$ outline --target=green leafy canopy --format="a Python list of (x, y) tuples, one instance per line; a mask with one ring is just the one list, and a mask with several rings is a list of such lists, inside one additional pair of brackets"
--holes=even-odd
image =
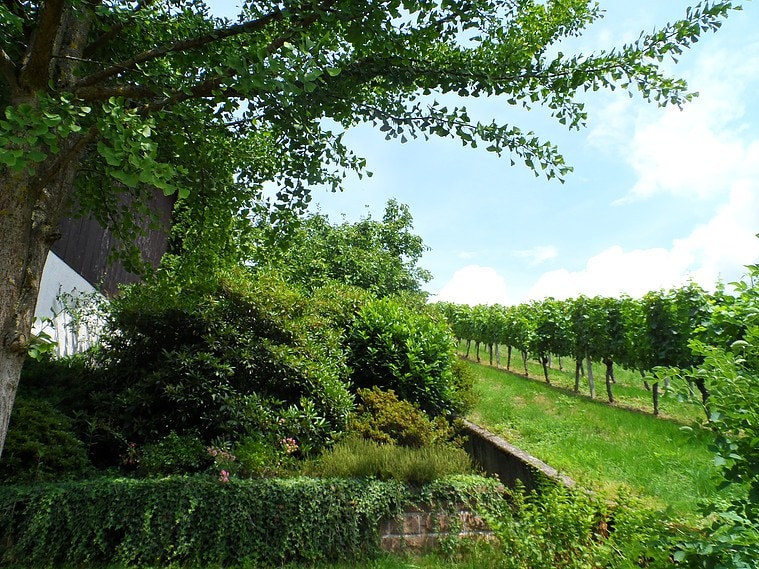
[[(361, 122), (373, 123), (390, 138), (453, 136), (470, 145), (508, 154), (550, 177), (562, 177), (570, 170), (554, 146), (514, 125), (472, 120), (463, 105), (449, 107), (433, 98), (440, 93), (463, 97), (500, 96), (509, 105), (546, 107), (554, 118), (574, 129), (585, 124), (585, 107), (574, 98), (577, 92), (622, 86), (660, 104), (681, 103), (691, 98), (683, 81), (665, 77), (657, 65), (666, 56), (676, 57), (704, 32), (718, 28), (733, 2), (702, 3), (688, 10), (685, 19), (641, 37), (632, 44), (591, 55), (565, 56), (550, 49), (564, 38), (577, 35), (602, 14), (596, 3), (585, 0), (505, 3), (485, 0), (389, 1), (245, 2), (238, 23), (211, 17), (204, 2), (189, 0), (181, 2), (142, 2), (133, 7), (108, 2), (6, 3), (0, 6), (2, 79), (0, 141), (5, 168), (34, 171), (39, 182), (47, 181), (66, 160), (83, 160), (87, 146), (96, 145), (100, 172), (129, 188), (146, 183), (170, 192), (177, 191), (172, 182), (191, 156), (180, 120), (229, 125), (229, 135), (245, 138), (267, 132), (275, 143), (266, 159), (277, 168), (258, 167), (245, 172), (243, 155), (236, 157), (243, 174), (259, 184), (264, 178), (277, 181), (289, 199), (304, 200), (306, 187), (320, 182), (338, 187), (346, 170), (363, 170), (365, 162), (351, 153), (321, 119), (329, 118), (344, 129)], [(71, 38), (70, 53), (35, 38), (31, 31)], [(155, 143), (170, 144), (177, 155), (157, 157)]]

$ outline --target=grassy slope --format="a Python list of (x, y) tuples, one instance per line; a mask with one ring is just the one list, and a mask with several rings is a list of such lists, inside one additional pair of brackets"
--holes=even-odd
[[(486, 427), (585, 485), (610, 495), (632, 493), (651, 505), (660, 508), (672, 507), (675, 512), (687, 516), (696, 515), (698, 500), (714, 494), (712, 476), (715, 472), (712, 455), (708, 450), (709, 435), (694, 423), (702, 412), (695, 406), (679, 403), (671, 396), (661, 402), (665, 418), (656, 418), (651, 413), (650, 395), (645, 391), (639, 378), (619, 372), (614, 390), (619, 402), (613, 406), (600, 399), (593, 401), (589, 397), (572, 393), (573, 375), (551, 370), (552, 387), (537, 378), (543, 374), (537, 367), (530, 369), (530, 379), (486, 366), (471, 363), (476, 376), (479, 402), (471, 414), (472, 420)], [(596, 371), (598, 396), (605, 397), (605, 386), (600, 368)], [(689, 422), (692, 428), (682, 427)]]

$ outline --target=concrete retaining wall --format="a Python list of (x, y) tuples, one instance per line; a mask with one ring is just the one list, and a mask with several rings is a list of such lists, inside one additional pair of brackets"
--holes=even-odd
[(576, 486), (574, 481), (543, 462), (509, 443), (502, 438), (469, 421), (464, 420), (465, 428), (465, 433), (468, 437), (467, 451), (476, 463), (480, 465), (487, 474), (497, 476), (506, 487), (514, 487), (518, 479), (528, 491), (535, 489), (544, 481), (549, 480), (571, 487)]
[[(431, 510), (418, 510), (408, 511), (397, 519), (384, 521), (380, 528), (382, 548), (387, 551), (410, 550), (428, 550), (437, 547), (441, 539), (456, 537), (490, 539), (493, 535), (485, 520), (476, 513), (463, 508), (451, 513)], [(576, 484), (573, 480), (520, 449), (510, 444), (502, 438), (471, 422), (464, 420), (465, 433), (468, 437), (467, 450), (474, 461), (480, 465), (487, 474), (497, 476), (506, 487), (514, 487), (519, 480), (527, 491), (537, 489), (539, 485), (548, 481), (572, 487)]]

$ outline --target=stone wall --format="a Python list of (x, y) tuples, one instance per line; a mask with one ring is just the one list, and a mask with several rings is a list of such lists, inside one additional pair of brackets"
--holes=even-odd
[(476, 513), (464, 508), (455, 508), (453, 512), (437, 511), (429, 509), (420, 509), (408, 511), (398, 518), (382, 522), (380, 530), (381, 534), (381, 546), (384, 551), (394, 552), (403, 550), (424, 551), (435, 549), (443, 538), (464, 538), (487, 539), (491, 538), (493, 534), (484, 519)]

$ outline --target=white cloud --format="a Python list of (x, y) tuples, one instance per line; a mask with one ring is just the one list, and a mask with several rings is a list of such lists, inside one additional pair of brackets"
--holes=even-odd
[(745, 265), (759, 262), (759, 239), (755, 236), (759, 229), (759, 184), (744, 179), (733, 184), (728, 201), (716, 211), (715, 216), (707, 223), (696, 228), (685, 238), (674, 240), (670, 248), (655, 248), (624, 251), (620, 246), (613, 246), (590, 258), (583, 270), (572, 272), (565, 269), (548, 272), (542, 275), (529, 291), (528, 298), (542, 298), (546, 297), (569, 298), (584, 294), (589, 295), (616, 296), (625, 293), (638, 298), (649, 291), (678, 286), (690, 279), (711, 290), (719, 279), (730, 281), (739, 279), (744, 273)]
[(652, 105), (636, 104), (628, 99), (615, 98), (597, 114), (601, 119), (588, 135), (588, 142), (603, 152), (618, 152), (635, 172), (637, 178), (626, 197), (617, 203), (647, 198), (660, 192), (688, 198), (704, 198), (727, 194), (735, 180), (745, 176), (759, 177), (758, 149), (759, 141), (746, 138), (747, 110), (745, 101), (751, 100), (749, 95), (756, 87), (755, 82), (759, 72), (759, 44), (750, 43), (739, 53), (713, 49), (701, 56), (688, 78), (690, 87), (699, 91), (699, 96), (681, 110), (674, 107), (659, 109)]
[(739, 279), (743, 274), (745, 265), (759, 262), (759, 240), (756, 236), (759, 231), (759, 180), (753, 181), (743, 179), (734, 183), (728, 202), (717, 210), (714, 217), (706, 224), (698, 227), (685, 239), (675, 241), (673, 250), (683, 250), (698, 259), (698, 265), (692, 269), (693, 279), (705, 286), (711, 286), (720, 278), (729, 281)]
[(668, 109), (657, 122), (638, 126), (631, 142), (631, 152), (628, 160), (639, 177), (628, 195), (632, 199), (648, 197), (658, 192), (665, 192), (685, 197), (692, 196), (703, 198), (723, 193), (726, 189), (724, 181), (729, 181), (747, 165), (747, 149), (731, 132), (719, 130), (713, 122), (713, 116), (717, 115), (714, 103), (710, 100), (687, 106), (684, 110)]
[(613, 246), (589, 259), (584, 270), (573, 272), (563, 269), (545, 273), (529, 291), (528, 297), (532, 299), (550, 296), (561, 299), (575, 297), (581, 294), (592, 296), (618, 296), (624, 293), (638, 297), (649, 291), (677, 285), (685, 280), (684, 273), (689, 263), (689, 259), (675, 256), (671, 251), (663, 249), (632, 250), (626, 253), (620, 246)]
[(496, 270), (490, 267), (485, 267), (477, 265), (469, 265), (456, 271), (450, 281), (444, 285), (436, 296), (435, 300), (473, 305), (482, 304), (493, 304), (498, 303), (507, 305), (512, 303), (506, 285), (504, 277), (498, 274)]
[(520, 258), (525, 258), (530, 260), (530, 266), (536, 266), (557, 257), (559, 253), (557, 247), (548, 245), (550, 246), (537, 246), (531, 249), (516, 251), (515, 255)]

